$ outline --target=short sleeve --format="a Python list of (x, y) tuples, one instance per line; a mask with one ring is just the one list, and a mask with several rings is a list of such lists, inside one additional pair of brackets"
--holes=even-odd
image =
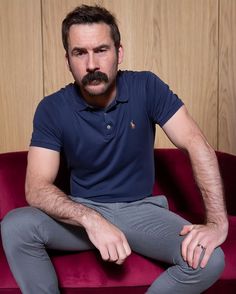
[(146, 86), (147, 96), (147, 108), (149, 116), (153, 122), (161, 126), (162, 127), (177, 111), (184, 104), (179, 97), (171, 91), (168, 85), (166, 84), (159, 78), (154, 74), (150, 73), (148, 77)]
[(62, 132), (60, 128), (60, 120), (56, 105), (47, 99), (45, 97), (39, 104), (37, 108), (34, 116), (33, 125), (33, 131), (30, 146), (41, 147), (54, 150), (60, 152), (62, 145), (62, 141), (61, 137)]

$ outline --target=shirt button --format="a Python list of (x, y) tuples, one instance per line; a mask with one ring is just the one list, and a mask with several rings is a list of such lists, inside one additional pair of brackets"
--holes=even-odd
[(111, 129), (111, 125), (108, 124), (107, 127), (108, 131), (109, 130)]

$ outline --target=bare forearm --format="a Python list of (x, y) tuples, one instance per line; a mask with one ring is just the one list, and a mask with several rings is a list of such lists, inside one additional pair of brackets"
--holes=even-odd
[(52, 217), (60, 221), (74, 225), (81, 226), (85, 227), (85, 221), (92, 217), (96, 218), (101, 216), (97, 212), (83, 205), (73, 201), (64, 193), (53, 184), (45, 184), (45, 185), (27, 192), (27, 200), (30, 205), (36, 207), (40, 209)]
[(55, 186), (51, 184), (47, 184), (37, 189), (37, 192), (33, 192), (27, 191), (27, 197), (29, 204), (40, 209), (52, 217), (60, 221), (78, 226), (82, 226), (85, 228), (90, 240), (99, 251), (103, 259), (106, 260), (112, 261), (118, 264), (122, 264), (127, 257), (131, 254), (131, 250), (125, 236), (122, 231), (109, 222), (101, 215), (94, 210), (83, 205), (70, 200), (66, 194), (65, 194)]
[(223, 186), (219, 170), (218, 165), (217, 159), (214, 151), (210, 145), (202, 138), (197, 137), (192, 140), (191, 145), (189, 149), (189, 154), (193, 169), (196, 181), (200, 189), (204, 202), (206, 210), (206, 222), (211, 223), (209, 222), (227, 226), (227, 215), (224, 200)]
[(195, 224), (185, 225), (181, 231), (180, 234), (185, 237), (182, 243), (181, 250), (184, 260), (187, 261), (190, 266), (195, 269), (200, 265), (203, 269), (208, 262), (210, 257), (214, 251), (214, 249), (221, 245), (226, 240), (228, 229), (228, 223), (226, 210), (224, 200), (223, 187), (216, 156), (214, 151), (207, 142), (198, 126), (189, 115), (186, 108), (183, 105), (176, 113), (163, 127), (164, 130), (173, 143), (179, 148), (188, 152), (192, 165), (195, 179), (199, 187), (204, 201), (206, 212), (206, 224)]

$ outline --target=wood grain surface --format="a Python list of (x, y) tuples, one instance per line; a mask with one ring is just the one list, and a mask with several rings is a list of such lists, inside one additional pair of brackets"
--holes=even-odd
[[(32, 119), (37, 103), (42, 97), (56, 91), (73, 80), (65, 61), (65, 54), (61, 40), (61, 22), (69, 11), (80, 4), (92, 4), (97, 3), (105, 6), (116, 15), (120, 29), (125, 53), (124, 61), (120, 68), (134, 70), (150, 70), (154, 72), (169, 85), (172, 90), (184, 101), (190, 113), (199, 125), (214, 148), (236, 154), (236, 134), (234, 129), (235, 121), (235, 109), (236, 43), (235, 39), (236, 15), (236, 0), (102, 0), (98, 1), (64, 0), (0, 0), (0, 42), (5, 45), (0, 46), (0, 105), (1, 109), (0, 124), (1, 139), (0, 144), (0, 152), (27, 149), (32, 128)], [(168, 147), (172, 146), (159, 127), (155, 147)]]
[(42, 96), (43, 92), (42, 59), (41, 24), (41, 17), (40, 0), (0, 0), (0, 94), (0, 152), (4, 152), (28, 149), (28, 146), (31, 135), (33, 114), (38, 103)]
[(221, 0), (220, 5), (221, 6), (220, 13), (220, 28), (219, 73), (219, 131), (218, 135), (219, 145), (219, 149), (236, 155), (236, 0)]

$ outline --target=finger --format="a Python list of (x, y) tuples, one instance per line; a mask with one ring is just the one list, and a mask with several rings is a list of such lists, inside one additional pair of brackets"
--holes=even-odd
[(116, 264), (123, 264), (123, 263), (127, 257), (127, 255), (125, 249), (123, 245), (123, 243), (118, 245), (117, 246), (117, 250), (118, 258), (116, 262)]
[(188, 247), (190, 243), (192, 238), (192, 234), (190, 232), (184, 239), (182, 242), (181, 247), (181, 253), (184, 260), (185, 262), (187, 259), (187, 255)]
[(126, 254), (126, 256), (129, 256), (131, 253), (132, 252), (128, 242), (125, 237), (125, 240), (123, 242), (123, 246), (125, 250)]
[(190, 266), (194, 268), (196, 266), (196, 262), (198, 267), (199, 262), (199, 259), (202, 252), (201, 247), (198, 246), (198, 241), (196, 239), (192, 239), (187, 248), (187, 253), (186, 260), (189, 265)]
[(181, 229), (180, 235), (186, 235), (187, 234), (193, 229), (194, 225), (185, 225), (184, 227), (183, 225), (182, 231)]
[(101, 248), (99, 248), (100, 254), (102, 258), (104, 261), (108, 261), (110, 257), (108, 250), (105, 246)]
[(109, 244), (108, 247), (109, 259), (107, 259), (111, 262), (117, 262), (115, 261), (119, 260), (119, 255), (117, 251), (117, 247), (115, 245), (111, 244)]
[(117, 246), (117, 250), (119, 258), (116, 263), (118, 264), (122, 264), (125, 260), (131, 253), (131, 249), (125, 237), (124, 238), (122, 244), (121, 244)]
[(197, 248), (198, 242), (199, 244), (197, 237), (196, 239), (195, 233), (196, 232), (192, 231), (185, 237), (182, 243), (182, 247), (181, 250), (182, 256), (185, 262), (187, 262), (189, 266), (193, 267), (195, 251), (196, 249), (196, 254), (198, 252), (199, 248)]
[(210, 257), (212, 254), (214, 250), (215, 249), (212, 249), (209, 247), (205, 249), (204, 256), (200, 264), (200, 267), (203, 268), (206, 266), (210, 258)]
[(198, 243), (194, 251), (194, 254), (192, 263), (192, 267), (195, 269), (199, 266), (200, 262), (200, 261), (203, 257), (205, 253), (205, 249), (203, 245), (199, 245), (203, 243)]

